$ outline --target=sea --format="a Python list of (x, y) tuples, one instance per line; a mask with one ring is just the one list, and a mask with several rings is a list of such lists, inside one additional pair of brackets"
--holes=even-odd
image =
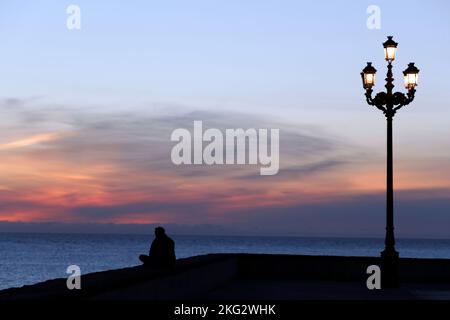
[[(0, 233), (0, 289), (19, 287), (44, 281), (50, 279), (67, 277), (67, 267), (71, 265), (79, 265), (82, 274), (98, 271), (139, 265), (138, 254), (147, 254), (153, 236), (145, 235), (103, 234), (50, 234), (28, 233)], [(177, 258), (182, 258), (211, 253), (258, 253), (320, 255), (356, 256), (378, 256), (384, 247), (384, 239), (354, 238), (323, 238), (289, 237), (233, 236), (202, 236), (174, 235)], [(397, 239), (397, 249), (402, 257), (431, 258), (445, 258), (450, 259), (450, 240), (412, 239)]]

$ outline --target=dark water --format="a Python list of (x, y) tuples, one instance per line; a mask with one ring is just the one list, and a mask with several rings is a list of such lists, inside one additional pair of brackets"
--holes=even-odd
[[(151, 238), (147, 235), (41, 234), (26, 234), (0, 233), (0, 289), (34, 283), (54, 278), (67, 277), (66, 268), (73, 264), (80, 266), (82, 274), (91, 272), (136, 265), (138, 264), (137, 256), (142, 253), (147, 253)], [(173, 236), (176, 243), (176, 253), (178, 258), (210, 253), (242, 252), (251, 253), (274, 253), (320, 255), (367, 256), (378, 256), (383, 247), (383, 239), (337, 238), (264, 237), (210, 236)], [(450, 258), (450, 240), (435, 240), (399, 239), (397, 247), (403, 257), (440, 258)]]

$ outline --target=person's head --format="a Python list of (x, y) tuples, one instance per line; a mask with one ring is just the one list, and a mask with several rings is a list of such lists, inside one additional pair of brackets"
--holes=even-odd
[(164, 228), (159, 226), (160, 227), (156, 227), (155, 230), (155, 235), (156, 237), (160, 237), (165, 235), (165, 230)]

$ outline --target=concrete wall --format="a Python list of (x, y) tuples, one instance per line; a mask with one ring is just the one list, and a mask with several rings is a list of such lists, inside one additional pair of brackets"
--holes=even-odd
[[(304, 279), (338, 281), (365, 281), (367, 278), (366, 270), (369, 265), (377, 265), (381, 267), (381, 259), (376, 257), (354, 257), (320, 256), (278, 255), (263, 255), (243, 254), (238, 257), (239, 265), (239, 277), (248, 278), (275, 279)], [(399, 260), (399, 273), (401, 281), (412, 282), (450, 282), (450, 260), (446, 259), (408, 259), (404, 258)]]
[[(17, 299), (152, 299), (177, 299), (194, 298), (230, 281), (234, 278), (248, 278), (265, 280), (272, 279), (299, 279), (333, 281), (365, 281), (367, 277), (366, 270), (369, 265), (381, 265), (381, 258), (361, 257), (339, 257), (255, 254), (213, 254), (178, 260), (175, 270), (154, 270), (140, 266), (82, 275), (82, 290), (67, 290), (66, 285), (66, 279), (57, 279), (34, 285), (0, 291), (0, 300)], [(450, 283), (450, 260), (444, 259), (400, 259), (399, 269), (402, 282)]]
[(181, 273), (176, 273), (162, 277), (149, 280), (137, 285), (132, 286), (119, 290), (106, 292), (90, 297), (94, 300), (109, 300), (113, 299), (130, 300), (150, 299), (153, 300), (170, 300), (192, 298), (199, 296), (230, 281), (238, 275), (238, 264), (236, 258), (230, 257), (229, 258), (213, 261), (210, 264), (187, 270)]

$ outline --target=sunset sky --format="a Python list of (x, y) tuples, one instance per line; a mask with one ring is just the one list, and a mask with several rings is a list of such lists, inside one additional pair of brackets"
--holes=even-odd
[[(88, 224), (93, 232), (106, 229), (98, 224), (134, 225), (139, 224), (164, 224), (176, 232), (317, 236), (380, 236), (384, 235), (385, 145), (385, 120), (381, 112), (366, 104), (359, 74), (368, 60), (378, 69), (376, 92), (383, 89), (386, 66), (381, 45), (389, 34), (400, 44), (394, 66), (397, 90), (403, 90), (402, 70), (413, 60), (421, 71), (415, 101), (397, 114), (394, 123), (396, 210), (396, 233), (404, 237), (450, 237), (450, 12), (448, 1), (261, 1), (251, 0), (205, 1), (24, 1), (0, 0), (0, 231), (34, 229), (38, 231), (81, 231)], [(238, 165), (216, 166), (175, 166), (170, 160), (170, 133), (177, 128), (193, 129), (193, 120), (201, 120), (209, 128), (280, 128), (280, 172), (274, 176), (259, 176), (259, 166)], [(72, 3), (81, 8), (81, 30), (68, 30), (66, 9)], [(368, 5), (378, 5), (381, 10), (381, 30), (367, 29)]]

